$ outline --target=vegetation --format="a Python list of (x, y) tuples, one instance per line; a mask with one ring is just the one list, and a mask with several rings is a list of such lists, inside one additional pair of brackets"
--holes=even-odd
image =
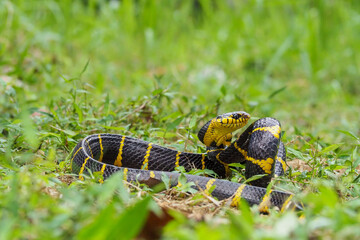
[[(292, 1), (284, 0), (260, 1), (112, 1), (90, 0), (86, 1), (56, 0), (39, 1), (1, 0), (0, 5), (0, 188), (0, 239), (134, 239), (145, 225), (154, 224), (151, 228), (162, 227), (162, 239), (352, 239), (359, 235), (360, 209), (359, 147), (360, 143), (359, 69), (360, 63), (360, 2), (324, 0)], [(294, 192), (298, 200), (306, 205), (303, 213), (299, 214), (291, 211), (279, 212), (274, 209), (266, 216), (259, 214), (256, 207), (241, 205), (239, 210), (228, 207), (226, 203), (204, 197), (201, 193), (189, 196), (182, 193), (180, 189), (163, 192), (140, 185), (125, 186), (118, 175), (99, 185), (96, 174), (82, 182), (71, 174), (67, 157), (77, 142), (88, 134), (105, 132), (129, 135), (183, 151), (201, 152), (205, 149), (197, 140), (196, 133), (204, 122), (218, 114), (238, 110), (246, 110), (255, 119), (271, 115), (282, 122), (283, 136), (288, 152), (289, 167), (286, 176), (274, 179), (274, 187)], [(167, 224), (145, 221), (151, 216), (160, 216)], [(242, 174), (238, 174), (231, 180), (238, 181)], [(143, 230), (143, 238), (149, 237), (147, 230)]]

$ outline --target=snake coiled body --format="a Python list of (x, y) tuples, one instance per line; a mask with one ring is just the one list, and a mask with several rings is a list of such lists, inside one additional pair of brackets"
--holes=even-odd
[(167, 148), (145, 141), (127, 136), (112, 134), (99, 134), (87, 136), (78, 143), (71, 154), (71, 166), (74, 173), (78, 174), (80, 179), (84, 179), (84, 175), (90, 172), (100, 172), (104, 180), (117, 172), (121, 171), (126, 181), (135, 181), (153, 186), (161, 182), (165, 174), (169, 178), (171, 187), (181, 184), (178, 180), (180, 173), (173, 172), (177, 166), (183, 166), (187, 172), (192, 169), (211, 169), (220, 177), (224, 177), (230, 174), (228, 163), (240, 163), (245, 164), (245, 174), (246, 178), (256, 175), (265, 174), (262, 178), (253, 181), (248, 185), (214, 178), (185, 174), (187, 182), (194, 182), (193, 187), (219, 199), (231, 199), (231, 206), (237, 206), (242, 198), (251, 205), (258, 204), (261, 212), (266, 212), (268, 208), (274, 206), (282, 210), (289, 206), (298, 207), (291, 201), (293, 194), (274, 190), (267, 191), (267, 187), (273, 175), (283, 175), (285, 168), (286, 153), (284, 146), (280, 140), (281, 136), (281, 129), (280, 124), (276, 119), (270, 118), (259, 119), (249, 126), (238, 139), (231, 143), (231, 132), (245, 125), (250, 116), (243, 112), (236, 112), (221, 115), (209, 121), (199, 132), (198, 137), (207, 147), (207, 152), (202, 154), (182, 152)]

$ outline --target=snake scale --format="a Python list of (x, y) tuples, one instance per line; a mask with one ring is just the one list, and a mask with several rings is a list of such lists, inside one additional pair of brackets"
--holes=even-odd
[(259, 210), (266, 213), (270, 207), (276, 207), (282, 211), (287, 208), (302, 209), (299, 205), (292, 201), (293, 194), (287, 192), (267, 189), (273, 175), (279, 176), (284, 174), (285, 169), (286, 153), (284, 146), (281, 140), (281, 127), (278, 120), (268, 117), (257, 120), (248, 127), (236, 140), (232, 142), (232, 132), (245, 126), (251, 116), (245, 112), (239, 111), (220, 115), (206, 123), (199, 131), (198, 138), (206, 145), (207, 151), (203, 154), (183, 152), (159, 146), (149, 142), (127, 136), (112, 134), (99, 134), (87, 136), (78, 143), (71, 154), (71, 170), (78, 175), (80, 179), (84, 179), (84, 175), (90, 172), (100, 172), (104, 180), (114, 173), (121, 171), (125, 180), (129, 182), (134, 181), (152, 186), (161, 182), (165, 174), (168, 178), (172, 187), (181, 184), (178, 180), (181, 173), (173, 172), (177, 166), (183, 166), (187, 172), (192, 169), (209, 169), (215, 172), (221, 178), (228, 176), (231, 171), (228, 165), (232, 163), (240, 163), (245, 165), (245, 177), (249, 178), (262, 173), (263, 177), (245, 184), (207, 177), (185, 174), (187, 181), (196, 183), (192, 187), (199, 190), (220, 200), (229, 198), (232, 206), (238, 206), (242, 198), (252, 205), (259, 205)]

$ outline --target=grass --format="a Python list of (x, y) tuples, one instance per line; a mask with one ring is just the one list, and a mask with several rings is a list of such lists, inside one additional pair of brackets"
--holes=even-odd
[[(131, 239), (138, 235), (147, 218), (162, 211), (170, 216), (162, 234), (163, 239), (352, 239), (359, 235), (360, 208), (359, 159), (360, 130), (359, 87), (358, 81), (360, 61), (360, 5), (358, 1), (204, 1), (84, 1), (56, 0), (40, 1), (2, 0), (0, 4), (0, 185), (0, 239), (110, 239), (120, 235), (124, 239)], [(205, 149), (197, 140), (196, 133), (204, 122), (218, 114), (243, 109), (255, 118), (273, 116), (281, 121), (288, 153), (289, 168), (286, 176), (275, 180), (276, 188), (292, 191), (306, 206), (302, 217), (291, 211), (282, 213), (274, 211), (268, 216), (260, 216), (256, 208), (250, 208), (243, 204), (239, 210), (229, 208), (223, 203), (204, 198), (201, 194), (189, 197), (171, 189), (164, 194), (143, 186), (124, 187), (118, 175), (103, 184), (98, 184), (95, 176), (79, 182), (69, 171), (67, 156), (78, 141), (87, 134), (105, 132), (129, 135), (181, 150), (200, 152)], [(168, 206), (174, 210), (163, 210), (159, 206)], [(162, 225), (156, 221), (154, 228)]]

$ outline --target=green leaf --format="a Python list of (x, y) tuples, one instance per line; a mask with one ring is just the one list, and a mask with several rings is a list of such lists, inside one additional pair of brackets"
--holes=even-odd
[(77, 134), (77, 133), (69, 129), (63, 129), (65, 130), (60, 130), (62, 131), (67, 135), (71, 137), (78, 135)]
[(235, 167), (245, 169), (245, 165), (240, 163), (232, 163), (227, 165), (231, 166), (229, 167)]
[(323, 149), (320, 153), (321, 154), (327, 153), (333, 151), (338, 148), (342, 145), (344, 144), (333, 144)]
[(220, 90), (223, 96), (226, 96), (227, 92), (227, 90), (225, 86), (226, 85), (222, 85), (222, 88), (221, 86)]
[(181, 116), (181, 113), (177, 111), (175, 112), (173, 112), (169, 114), (162, 118), (161, 117), (161, 121), (166, 121), (167, 119), (176, 118)]
[(358, 166), (360, 163), (360, 159), (357, 155), (357, 145), (352, 152), (351, 155), (351, 163), (352, 161), (354, 166)]
[(278, 94), (283, 91), (288, 87), (285, 86), (281, 88), (276, 90), (270, 94), (268, 98), (270, 99), (277, 95)]
[(182, 117), (177, 118), (175, 121), (174, 121), (168, 125), (167, 129), (169, 130), (173, 130), (177, 128), (179, 124), (183, 121), (184, 118)]
[(181, 173), (178, 178), (178, 183), (180, 183), (175, 188), (179, 191), (191, 193), (195, 193), (198, 191), (191, 186), (193, 186), (196, 184), (192, 182), (188, 182), (185, 174)]
[(78, 114), (79, 122), (81, 123), (83, 120), (83, 115), (81, 110), (77, 104), (75, 102), (73, 105), (77, 114)]
[(189, 127), (191, 129), (193, 129), (196, 125), (197, 119), (198, 117), (195, 113), (190, 120)]
[(141, 229), (148, 215), (149, 211), (149, 206), (151, 198), (148, 197), (138, 202), (133, 206), (127, 209), (115, 222), (113, 229), (109, 233), (108, 239), (119, 239), (121, 235), (121, 239), (125, 240), (130, 239), (128, 240), (134, 239)]
[(183, 166), (179, 166), (175, 168), (175, 171), (182, 173), (186, 173), (185, 167)]
[(89, 65), (90, 61), (90, 59), (88, 59), (85, 65), (80, 74), (80, 76), (82, 76), (83, 72), (84, 74), (87, 69)]
[(165, 185), (165, 187), (167, 190), (170, 189), (171, 185), (170, 187), (171, 182), (170, 184), (170, 178), (164, 173), (162, 173), (161, 178), (161, 179)]
[(32, 119), (31, 119), (30, 115), (28, 111), (23, 111), (21, 114), (21, 121), (23, 129), (23, 133), (28, 144), (34, 149), (38, 147), (39, 145), (39, 140), (37, 135), (37, 131)]
[(119, 215), (115, 207), (114, 203), (111, 203), (106, 207), (96, 216), (94, 216), (94, 220), (88, 225), (82, 228), (76, 237), (76, 239), (85, 239), (89, 240), (94, 239), (121, 239), (125, 240), (129, 239), (134, 239), (140, 230), (144, 223), (148, 214), (149, 210), (149, 204), (151, 199), (152, 198), (148, 197), (144, 199), (139, 201), (132, 206), (127, 208)]
[(115, 209), (114, 204), (111, 203), (100, 212), (97, 216), (93, 216), (93, 220), (92, 223), (82, 228), (81, 230), (76, 237), (76, 239), (89, 239), (87, 240), (96, 239), (106, 239), (106, 237), (109, 233), (109, 229), (111, 228), (114, 221), (114, 219), (112, 219), (114, 216)]
[(260, 175), (255, 175), (245, 180), (247, 181), (244, 181), (244, 184), (249, 182), (254, 181), (263, 177), (269, 174), (258, 174)]
[(287, 147), (287, 152), (291, 153), (292, 154), (297, 158), (300, 159), (304, 159), (304, 157), (302, 153), (301, 152), (289, 147)]
[(179, 176), (178, 181), (181, 185), (185, 185), (187, 183), (187, 179), (185, 175), (186, 174), (181, 173)]
[(353, 138), (354, 138), (354, 139), (359, 141), (360, 139), (359, 137), (358, 137), (353, 133), (349, 131), (343, 130), (337, 130), (337, 131), (349, 136)]
[(1, 220), (0, 221), (0, 239), (12, 239), (12, 237), (11, 237), (14, 233), (14, 228), (16, 228), (16, 224), (17, 224), (16, 218), (5, 219), (5, 218)]
[(105, 115), (109, 115), (109, 110), (110, 98), (108, 92), (105, 99), (104, 107), (104, 111)]
[(231, 225), (230, 226), (232, 230), (235, 234), (236, 235), (242, 237), (237, 237), (237, 239), (254, 239), (250, 236), (252, 236), (254, 232), (254, 222), (253, 215), (247, 203), (244, 199), (241, 199), (239, 204), (240, 214), (234, 214), (233, 212), (229, 212), (229, 217)]
[(155, 89), (152, 93), (153, 97), (154, 96), (161, 94), (164, 90), (160, 88), (159, 89)]

